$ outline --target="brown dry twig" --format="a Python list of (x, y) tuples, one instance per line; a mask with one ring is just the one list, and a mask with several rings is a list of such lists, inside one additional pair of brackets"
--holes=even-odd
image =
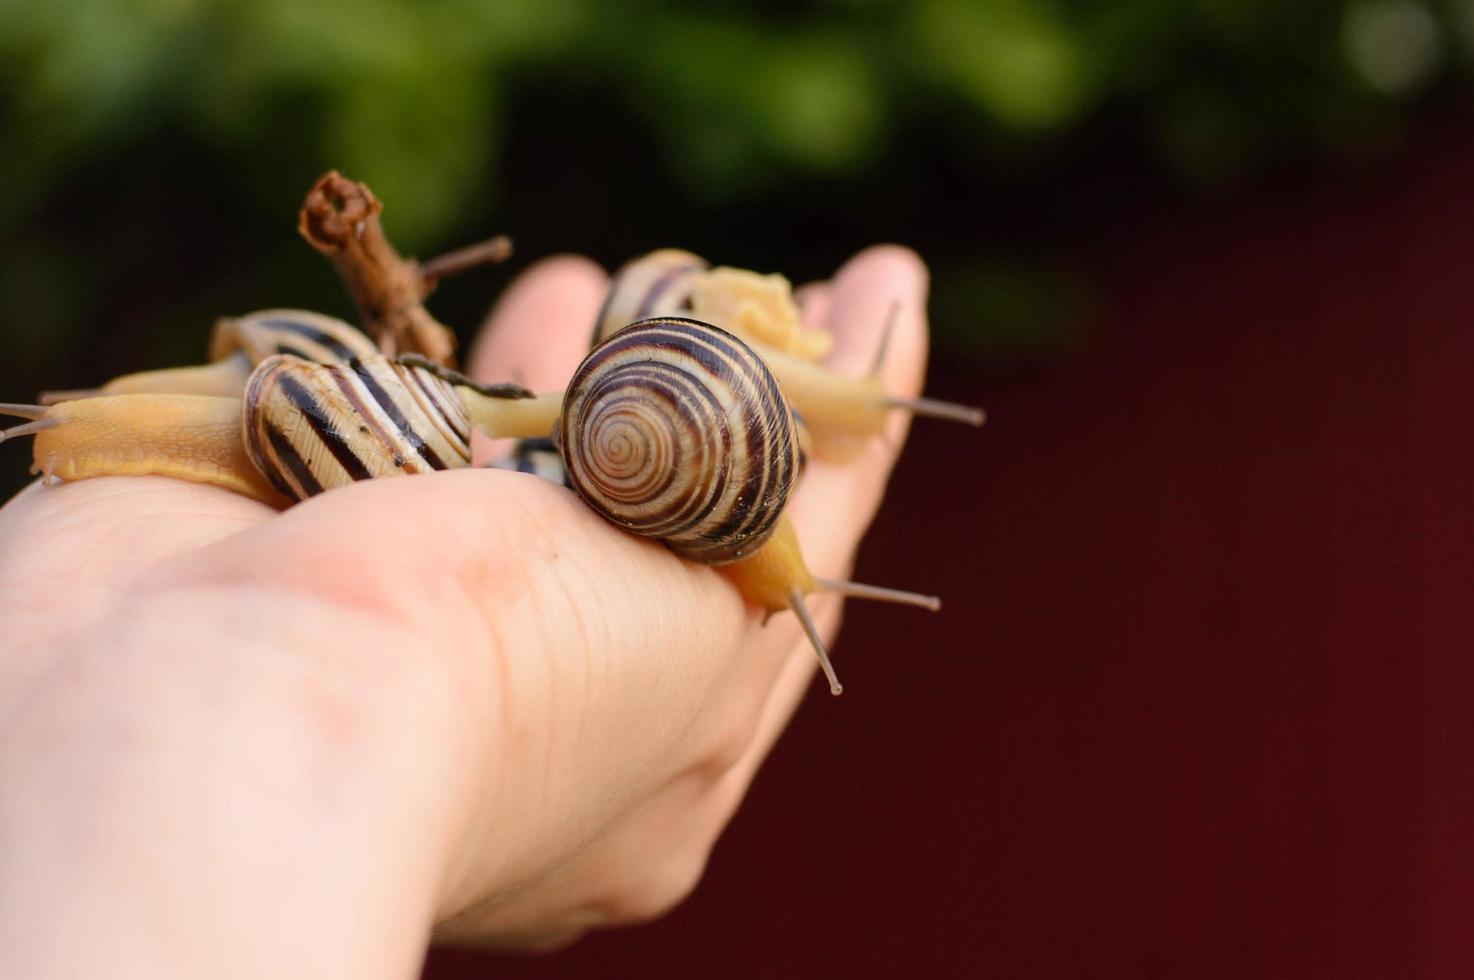
[(365, 184), (352, 181), (331, 170), (313, 184), (299, 213), (298, 231), (312, 247), (329, 257), (360, 312), (361, 328), (375, 337), (384, 354), (419, 353), (439, 364), (452, 366), (455, 343), (453, 332), (433, 317), (423, 306), (423, 300), (432, 292), (440, 279), (479, 264), (504, 261), (511, 253), (511, 243), (504, 235), (447, 254), (423, 264), (400, 255), (388, 240), (378, 218), (382, 206)]

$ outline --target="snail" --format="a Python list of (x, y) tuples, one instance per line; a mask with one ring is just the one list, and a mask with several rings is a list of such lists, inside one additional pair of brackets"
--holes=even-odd
[(793, 406), (813, 432), (816, 453), (827, 458), (843, 460), (853, 457), (868, 439), (880, 433), (890, 412), (896, 410), (978, 426), (985, 420), (980, 409), (925, 398), (907, 399), (887, 395), (877, 378), (899, 308), (893, 307), (872, 371), (866, 377), (849, 377), (827, 370), (815, 362), (828, 350), (828, 333), (803, 326), (788, 282), (780, 276), (763, 276), (743, 270), (710, 267), (697, 255), (674, 249), (661, 249), (627, 263), (614, 276), (596, 320), (595, 340), (604, 341), (638, 318), (663, 315), (688, 315), (717, 325), (741, 337), (763, 358)]
[[(34, 467), (48, 483), (107, 475), (162, 475), (219, 486), (278, 507), (357, 480), (467, 466), (470, 462), (470, 420), (462, 396), (436, 373), (373, 354), (339, 363), (317, 364), (289, 353), (265, 358), (249, 376), (241, 396), (148, 393), (98, 396), (45, 405), (0, 404), (0, 413), (30, 420), (0, 433), (0, 441), (34, 434)], [(479, 401), (531, 399), (531, 393), (514, 385), (478, 385)], [(520, 436), (533, 434), (512, 428), (490, 431), (491, 435)]]
[(792, 524), (784, 513), (800, 467), (793, 414), (775, 377), (752, 347), (731, 333), (693, 318), (657, 317), (633, 323), (594, 348), (577, 369), (566, 390), (554, 435), (571, 486), (595, 512), (628, 532), (658, 540), (686, 560), (720, 567), (748, 601), (770, 613), (792, 609), (814, 648), (834, 695), (843, 690), (803, 599), (816, 589), (937, 609), (937, 598), (813, 576), (804, 562)]
[(717, 323), (746, 341), (812, 361), (822, 358), (832, 348), (833, 339), (826, 331), (804, 325), (788, 279), (778, 274), (765, 275), (728, 267), (711, 268), (703, 258), (680, 249), (660, 249), (626, 263), (612, 276), (606, 297), (596, 318), (594, 342), (603, 340), (632, 321), (655, 315), (681, 313), (706, 322)]
[(98, 388), (47, 392), (38, 397), (41, 405), (86, 398), (132, 394), (188, 394), (239, 397), (254, 366), (274, 354), (292, 354), (311, 361), (332, 362), (378, 354), (378, 348), (367, 336), (343, 320), (303, 310), (271, 309), (236, 317), (223, 317), (216, 321), (209, 349), (210, 363), (200, 366), (140, 372), (119, 377)]

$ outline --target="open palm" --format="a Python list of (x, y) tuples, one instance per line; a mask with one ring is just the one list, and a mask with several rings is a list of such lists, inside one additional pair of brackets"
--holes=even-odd
[[(279, 975), (261, 957), (297, 975), (412, 976), (432, 924), (446, 938), (523, 945), (558, 943), (590, 927), (654, 917), (682, 898), (699, 879), (708, 852), (810, 682), (815, 660), (792, 615), (778, 615), (765, 627), (718, 572), (681, 562), (658, 545), (615, 532), (565, 490), (520, 474), (482, 469), (362, 483), (312, 499), (281, 514), (225, 491), (156, 477), (99, 479), (24, 491), (0, 510), (0, 975), (38, 975), (92, 955), (112, 976), (156, 972), (162, 963), (196, 975)], [(606, 279), (584, 259), (543, 261), (512, 285), (471, 354), (472, 375), (559, 389), (583, 354)], [(858, 255), (830, 281), (804, 290), (805, 317), (836, 331), (835, 370), (858, 373), (869, 365), (891, 304), (903, 301), (884, 369), (888, 391), (916, 394), (925, 360), (925, 270), (911, 252), (884, 246)], [(900, 418), (853, 463), (810, 465), (790, 510), (812, 568), (842, 578), (877, 506), (906, 425)], [(815, 595), (811, 607), (828, 636), (838, 627), (839, 601)]]

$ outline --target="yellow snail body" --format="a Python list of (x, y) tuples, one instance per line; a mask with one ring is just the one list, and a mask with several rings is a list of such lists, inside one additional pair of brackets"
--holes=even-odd
[(779, 274), (763, 275), (746, 270), (724, 267), (712, 268), (704, 259), (690, 252), (668, 248), (655, 251), (626, 263), (614, 275), (596, 320), (594, 342), (601, 342), (632, 322), (654, 316), (681, 315), (719, 325), (751, 345), (770, 351), (780, 351), (810, 362), (823, 357), (832, 347), (832, 337), (824, 330), (805, 326), (788, 280)]
[(271, 309), (236, 317), (223, 317), (216, 321), (210, 345), (208, 365), (139, 372), (117, 378), (98, 388), (43, 393), (38, 400), (44, 405), (85, 398), (133, 394), (184, 394), (240, 397), (255, 365), (275, 354), (290, 354), (323, 364), (378, 354), (377, 347), (369, 338), (349, 324), (335, 318), (303, 310)]
[(784, 514), (800, 466), (792, 413), (772, 373), (753, 349), (729, 332), (694, 319), (658, 316), (629, 326), (590, 351), (568, 386), (554, 437), (564, 460), (570, 485), (597, 513), (628, 532), (660, 540), (686, 560), (720, 566), (749, 602), (771, 612), (791, 608), (802, 622), (836, 695), (841, 688), (802, 597), (817, 588), (937, 609), (938, 601), (931, 597), (815, 578), (804, 563), (794, 530)]
[(984, 417), (981, 410), (925, 398), (907, 399), (887, 395), (877, 378), (887, 345), (883, 340), (873, 371), (866, 377), (841, 376), (815, 362), (829, 350), (829, 334), (803, 325), (788, 282), (780, 276), (763, 276), (742, 270), (724, 268), (712, 269), (698, 256), (675, 249), (661, 249), (627, 263), (613, 276), (596, 324), (595, 340), (607, 340), (633, 321), (650, 316), (685, 315), (714, 324), (739, 336), (759, 354), (777, 379), (796, 413), (811, 430), (816, 455), (838, 461), (854, 457), (868, 439), (880, 433), (890, 412), (898, 410), (980, 426)]
[[(182, 394), (133, 394), (85, 398), (52, 405), (0, 405), (0, 413), (28, 418), (31, 422), (0, 432), (0, 440), (34, 434), (34, 471), (42, 473), (48, 483), (109, 475), (160, 475), (219, 486), (278, 507), (359, 480), (469, 466), (471, 456), (469, 441), (471, 425), (461, 394), (434, 372), (374, 354), (335, 364), (317, 364), (292, 355), (270, 355), (251, 373), (241, 397)], [(531, 400), (531, 393), (512, 385), (480, 387), (479, 399)], [(493, 435), (520, 435), (524, 433), (492, 430)]]
[(46, 484), (105, 476), (161, 475), (220, 487), (282, 508), (288, 503), (252, 465), (240, 437), (242, 398), (187, 394), (124, 394), (67, 401), (53, 405), (0, 404), (0, 414), (31, 419), (28, 423), (0, 431), (0, 441), (34, 434), (32, 473), (41, 473)]

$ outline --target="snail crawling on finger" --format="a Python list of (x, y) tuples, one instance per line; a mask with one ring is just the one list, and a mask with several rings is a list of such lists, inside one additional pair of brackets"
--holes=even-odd
[[(219, 486), (278, 507), (359, 480), (469, 466), (471, 424), (459, 393), (434, 373), (371, 353), (339, 363), (315, 363), (290, 353), (268, 356), (250, 373), (241, 396), (142, 393), (88, 397), (46, 405), (0, 404), (0, 413), (32, 420), (0, 433), (0, 440), (34, 434), (33, 467), (49, 483), (111, 475), (160, 475)], [(509, 400), (532, 398), (524, 388), (481, 386), (480, 399), (498, 390)], [(524, 436), (527, 431), (492, 431), (497, 436)]]
[(800, 619), (835, 695), (843, 690), (803, 599), (816, 589), (937, 609), (941, 603), (934, 597), (815, 577), (807, 568), (785, 510), (799, 473), (798, 441), (791, 410), (773, 374), (749, 345), (718, 327), (690, 318), (656, 317), (628, 325), (597, 346), (578, 367), (566, 391), (554, 435), (572, 487), (596, 512), (625, 531), (659, 540), (683, 559), (720, 567), (748, 601), (771, 613), (790, 608)]
[[(807, 568), (785, 510), (801, 469), (798, 425), (776, 379), (750, 345), (717, 327), (690, 318), (660, 317), (634, 323), (595, 347), (576, 370), (549, 426), (568, 483), (594, 511), (629, 533), (660, 540), (681, 558), (720, 567), (747, 600), (769, 612), (790, 609), (799, 617), (836, 695), (842, 689), (804, 602), (817, 589), (937, 609), (934, 597), (815, 577)], [(0, 412), (31, 420), (0, 434), (0, 439), (33, 434), (36, 466), (52, 481), (111, 475), (157, 474), (217, 485), (279, 507), (360, 480), (468, 466), (473, 426), (496, 436), (532, 436), (516, 405), (542, 403), (523, 388), (474, 384), (433, 365), (369, 354), (339, 363), (315, 363), (293, 354), (274, 354), (258, 363), (240, 396), (156, 393), (107, 395), (43, 405), (0, 405)]]
[(0, 433), (0, 441), (34, 435), (33, 468), (47, 484), (107, 475), (162, 475), (221, 487), (279, 508), (357, 481), (470, 466), (472, 431), (523, 440), (503, 465), (572, 488), (593, 511), (626, 532), (662, 542), (682, 559), (719, 568), (749, 603), (771, 613), (791, 609), (802, 623), (835, 694), (842, 690), (803, 598), (816, 590), (938, 609), (935, 597), (818, 577), (809, 572), (785, 509), (810, 453), (844, 459), (879, 432), (893, 409), (980, 424), (981, 411), (938, 401), (890, 397), (877, 379), (886, 341), (868, 378), (843, 377), (817, 364), (833, 342), (827, 333), (803, 325), (786, 279), (733, 269), (714, 269), (692, 254), (664, 249), (629, 263), (614, 276), (598, 320), (595, 343), (564, 390), (537, 394), (514, 384), (482, 384), (452, 370), (453, 336), (420, 304), (441, 276), (506, 256), (505, 240), (495, 239), (423, 264), (398, 256), (377, 225), (378, 202), (366, 188), (333, 172), (317, 181), (299, 216), (303, 237), (333, 260), (374, 339), (340, 320), (300, 310), (268, 310), (217, 322), (208, 365), (127, 375), (94, 389), (48, 392), (34, 404), (0, 404), (0, 413), (27, 420)]
[(812, 431), (815, 454), (842, 462), (854, 456), (870, 439), (880, 433), (890, 412), (899, 411), (978, 426), (984, 423), (984, 413), (979, 409), (926, 398), (899, 398), (885, 392), (878, 377), (899, 307), (893, 308), (871, 372), (866, 377), (843, 376), (816, 363), (829, 351), (833, 339), (826, 331), (804, 325), (789, 282), (782, 277), (723, 267), (713, 268), (701, 257), (678, 249), (661, 249), (629, 261), (614, 274), (595, 322), (595, 341), (605, 340), (640, 318), (664, 315), (688, 316), (716, 325), (742, 338), (765, 361), (798, 415)]

